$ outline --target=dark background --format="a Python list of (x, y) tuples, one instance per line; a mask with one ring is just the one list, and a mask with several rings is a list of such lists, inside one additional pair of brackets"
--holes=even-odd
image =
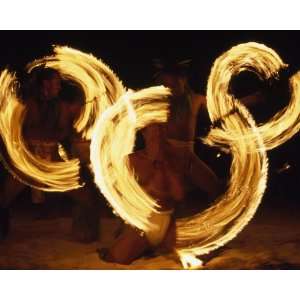
[[(300, 69), (300, 56), (298, 46), (300, 35), (300, 31), (1, 31), (0, 68), (8, 67), (20, 74), (26, 64), (34, 59), (51, 53), (52, 45), (66, 45), (92, 54), (101, 59), (110, 66), (123, 81), (126, 86), (133, 88), (150, 87), (153, 73), (152, 58), (170, 58), (175, 60), (192, 59), (190, 71), (190, 79), (192, 87), (198, 92), (205, 93), (206, 83), (210, 69), (215, 59), (225, 51), (240, 43), (252, 41), (261, 42), (272, 48), (280, 55), (284, 62), (288, 64), (295, 70)], [(276, 149), (269, 152), (270, 164), (270, 175), (267, 196), (285, 199), (286, 203), (297, 203), (296, 198), (299, 191), (300, 164), (298, 156), (299, 142), (299, 133), (294, 138)], [(199, 145), (197, 149), (199, 155), (212, 164), (219, 175), (224, 175), (228, 169), (228, 159), (225, 155), (216, 161), (215, 157), (216, 151), (203, 148)], [(252, 92), (261, 87), (257, 80), (247, 76), (237, 84), (237, 89), (242, 93)], [(272, 100), (267, 107), (256, 107), (253, 112), (263, 119), (268, 117), (276, 111), (276, 105)], [(290, 168), (284, 172), (279, 171), (285, 164), (289, 164)]]
[(218, 56), (231, 47), (240, 43), (254, 41), (263, 43), (277, 51), (284, 61), (296, 68), (300, 65), (300, 58), (298, 46), (300, 35), (299, 31), (1, 31), (0, 67), (8, 66), (19, 71), (30, 61), (36, 58), (51, 53), (51, 45), (67, 45), (95, 55), (100, 58), (110, 66), (129, 87), (141, 87), (148, 84), (152, 73), (151, 62), (153, 58), (162, 57), (177, 59), (192, 59), (191, 71), (194, 88), (204, 92), (207, 78), (213, 62)]

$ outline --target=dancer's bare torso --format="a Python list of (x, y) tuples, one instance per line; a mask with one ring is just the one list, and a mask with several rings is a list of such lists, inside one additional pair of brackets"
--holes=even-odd
[(27, 140), (35, 140), (50, 141), (57, 142), (66, 138), (72, 129), (74, 118), (74, 113), (71, 105), (63, 101), (57, 100), (56, 107), (56, 111), (54, 111), (49, 107), (53, 104), (49, 103), (40, 103), (30, 98), (26, 104), (26, 114), (24, 122), (23, 130), (24, 138)]
[(174, 201), (182, 201), (185, 195), (186, 190), (184, 174), (174, 168), (177, 160), (178, 167), (184, 158), (178, 157), (171, 147), (168, 143), (168, 139), (173, 139), (178, 141), (187, 142), (193, 141), (195, 137), (195, 132), (198, 110), (205, 106), (205, 97), (201, 95), (193, 94), (190, 106), (176, 118), (172, 115), (172, 111), (167, 123), (159, 124), (153, 124), (147, 127), (143, 132), (146, 145), (145, 149), (136, 152), (130, 155), (130, 162), (138, 178), (139, 182), (147, 192), (159, 202), (163, 209), (171, 209), (174, 205)]
[(40, 156), (44, 156), (42, 152), (46, 152), (51, 153), (51, 160), (60, 160), (58, 152), (58, 143), (69, 138), (72, 134), (74, 130), (73, 127), (74, 120), (77, 118), (79, 109), (77, 104), (69, 103), (56, 98), (57, 103), (47, 103), (39, 102), (34, 99), (28, 99), (26, 103), (26, 113), (23, 128), (23, 137), (29, 148), (34, 153)]
[(148, 159), (148, 158), (143, 151), (139, 151), (130, 156), (130, 163), (137, 177), (139, 183), (149, 195), (156, 199), (157, 203), (161, 206), (162, 210), (167, 210), (172, 209), (174, 205), (174, 201), (181, 201), (183, 197), (184, 191), (182, 187), (180, 178), (172, 173), (165, 162), (161, 161), (154, 162)]

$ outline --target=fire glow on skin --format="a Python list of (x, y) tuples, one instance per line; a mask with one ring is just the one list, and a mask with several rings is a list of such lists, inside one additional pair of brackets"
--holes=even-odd
[[(0, 81), (0, 105), (1, 109), (0, 114), (0, 133), (3, 138), (5, 145), (14, 167), (19, 171), (17, 175), (7, 163), (6, 168), (16, 177), (25, 184), (37, 189), (50, 192), (64, 192), (82, 187), (79, 174), (79, 159), (74, 159), (68, 160), (61, 145), (58, 152), (62, 155), (64, 162), (50, 162), (32, 154), (27, 147), (22, 135), (22, 127), (23, 121), (26, 116), (26, 107), (18, 100), (16, 92), (16, 87), (18, 83), (14, 75), (5, 69), (1, 74)], [(32, 69), (41, 66), (52, 68), (60, 72), (63, 78), (70, 80), (78, 84), (84, 92), (86, 104), (84, 105), (80, 115), (74, 126), (77, 132), (81, 133), (82, 139), (89, 141), (94, 123), (101, 113), (115, 101), (119, 96), (125, 92), (124, 88), (121, 82), (108, 66), (98, 59), (91, 55), (72, 48), (55, 46), (54, 49), (54, 54), (34, 61), (27, 66), (27, 71), (30, 73)]]
[[(245, 107), (228, 93), (228, 88), (231, 77), (240, 72), (251, 68), (260, 76), (266, 79), (277, 75), (279, 70), (285, 66), (277, 54), (271, 49), (263, 45), (255, 43), (246, 43), (232, 48), (217, 59), (211, 71), (208, 83), (207, 96), (207, 105), (210, 117), (213, 122), (234, 109), (236, 113), (230, 114), (224, 121), (221, 128), (211, 130), (210, 134), (203, 140), (210, 145), (217, 145), (222, 149), (231, 151), (233, 158), (230, 178), (227, 191), (219, 197), (217, 203), (208, 209), (192, 217), (176, 220), (176, 252), (179, 256), (184, 268), (201, 268), (202, 262), (197, 257), (215, 250), (234, 238), (248, 223), (254, 215), (260, 203), (266, 187), (268, 167), (266, 149), (271, 149), (283, 143), (299, 130), (299, 123), (300, 107), (296, 104), (299, 95), (298, 80), (298, 74), (291, 79), (293, 95), (289, 106), (277, 114), (267, 123), (262, 126), (257, 127), (251, 115)], [(155, 229), (155, 224), (149, 223), (149, 216), (154, 213), (158, 213), (155, 200), (148, 196), (134, 181), (134, 176), (125, 158), (133, 149), (135, 131), (147, 123), (149, 111), (157, 111), (157, 104), (154, 100), (149, 104), (142, 106), (142, 92), (140, 96), (134, 95), (129, 96), (133, 107), (136, 111), (135, 122), (127, 115), (125, 109), (128, 98), (121, 98), (97, 124), (92, 138), (91, 149), (91, 160), (95, 175), (95, 181), (99, 188), (106, 193), (106, 197), (117, 214), (130, 224), (146, 232)], [(124, 177), (129, 180), (130, 184), (121, 183)], [(140, 106), (136, 105), (138, 102), (136, 98), (140, 98)], [(122, 149), (122, 154), (113, 149)]]

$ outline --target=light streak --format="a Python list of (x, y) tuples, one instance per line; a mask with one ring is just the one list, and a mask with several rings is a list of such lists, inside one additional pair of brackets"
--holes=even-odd
[(196, 258), (194, 255), (190, 254), (185, 254), (187, 255), (182, 255), (180, 258), (183, 268), (188, 269), (198, 269), (202, 267), (203, 263), (200, 259)]
[[(22, 136), (22, 127), (23, 121), (26, 115), (26, 109), (17, 98), (14, 87), (17, 83), (15, 77), (4, 71), (1, 76), (0, 90), (1, 98), (1, 126), (0, 130), (13, 166), (6, 162), (7, 169), (22, 182), (35, 188), (46, 191), (58, 191), (63, 192), (81, 187), (79, 175), (79, 159), (73, 159), (69, 160), (63, 148), (58, 144), (58, 149), (63, 158), (64, 162), (51, 162), (40, 158), (32, 154), (29, 150)], [(81, 135), (83, 139), (89, 140), (96, 120), (103, 111), (125, 92), (123, 85), (109, 67), (100, 60), (89, 54), (67, 47), (63, 47), (55, 46), (53, 55), (36, 60), (28, 65), (27, 69), (29, 73), (35, 68), (39, 66), (53, 68), (60, 72), (63, 78), (70, 80), (78, 84), (84, 92), (85, 98), (85, 104), (78, 119), (75, 123), (74, 126)]]
[[(219, 57), (214, 64), (209, 77), (207, 91), (207, 105), (210, 118), (212, 123), (225, 115), (219, 128), (213, 129), (204, 140), (207, 144), (217, 146), (225, 149), (229, 148), (233, 158), (232, 162), (228, 189), (223, 196), (217, 199), (217, 203), (197, 216), (183, 220), (177, 221), (177, 252), (181, 258), (191, 255), (199, 256), (206, 254), (230, 241), (244, 228), (254, 215), (261, 200), (266, 187), (268, 163), (265, 151), (278, 146), (286, 141), (299, 131), (300, 106), (299, 101), (299, 72), (290, 79), (290, 84), (292, 88), (292, 96), (289, 105), (278, 113), (266, 123), (258, 127), (248, 112), (229, 92), (229, 84), (232, 77), (245, 70), (252, 71), (264, 80), (278, 75), (280, 69), (286, 67), (277, 54), (271, 49), (261, 44), (253, 43), (246, 43), (234, 47)], [(205, 229), (197, 232), (197, 227), (202, 229), (201, 225), (206, 224)], [(237, 112), (230, 115), (231, 111)]]
[(135, 140), (136, 131), (152, 123), (166, 122), (168, 115), (168, 102), (167, 98), (170, 94), (169, 90), (163, 87), (153, 87), (136, 92), (131, 92), (126, 94), (122, 97), (112, 106), (105, 111), (96, 123), (91, 141), (91, 163), (95, 178), (95, 182), (105, 197), (111, 205), (116, 214), (132, 225), (146, 232), (157, 229), (157, 225), (150, 222), (149, 219), (152, 213), (158, 213), (159, 207), (155, 200), (150, 197), (141, 187), (137, 182), (133, 171), (129, 164), (128, 155), (132, 152)]
[(122, 83), (111, 69), (99, 59), (90, 54), (85, 53), (78, 50), (67, 47), (55, 46), (53, 55), (36, 60), (27, 66), (28, 72), (30, 72), (36, 67), (43, 66), (55, 69), (65, 78), (77, 83), (83, 90), (85, 97), (85, 104), (78, 119), (75, 123), (74, 126), (78, 132), (82, 134), (82, 138), (89, 140), (95, 123), (99, 115), (116, 101), (119, 97), (125, 93), (125, 89)]
[[(263, 80), (267, 80), (271, 78), (279, 78), (278, 72), (282, 69), (288, 67), (281, 59), (275, 51), (268, 47), (262, 44), (252, 42), (234, 46), (218, 58), (218, 63), (213, 76), (215, 76), (210, 79), (214, 82), (215, 88), (220, 89), (227, 88), (229, 82), (232, 77), (237, 75), (243, 71), (249, 71), (254, 73)], [(277, 113), (269, 120), (263, 124), (258, 126), (259, 132), (262, 136), (266, 150), (270, 150), (279, 146), (288, 140), (300, 130), (300, 72), (297, 73), (291, 77), (289, 81), (291, 92), (291, 98), (288, 105)], [(221, 117), (221, 111), (229, 113), (224, 107), (224, 103), (218, 106), (210, 104), (209, 114), (212, 121), (217, 121), (216, 116)], [(238, 134), (228, 132), (228, 139), (241, 138)], [(222, 103), (222, 94), (215, 94), (216, 102)], [(252, 132), (242, 137), (252, 139)], [(233, 96), (231, 102), (235, 103)], [(230, 107), (235, 108), (234, 103)]]
[[(95, 182), (112, 207), (116, 214), (130, 224), (147, 233), (159, 230), (150, 222), (152, 214), (159, 214), (159, 208), (156, 203), (137, 183), (133, 171), (128, 164), (128, 155), (132, 152), (136, 130), (154, 122), (166, 122), (167, 110), (166, 92), (162, 89), (159, 94), (159, 87), (140, 91), (122, 98), (104, 113), (96, 124), (91, 143), (91, 156), (92, 168), (95, 174)], [(176, 245), (178, 254), (185, 267), (195, 268), (194, 261), (199, 268), (200, 264), (196, 256), (205, 254), (221, 246), (234, 237), (251, 219), (260, 201), (266, 185), (267, 171), (267, 161), (266, 154), (263, 148), (263, 143), (253, 120), (247, 111), (241, 104), (237, 104), (241, 113), (231, 117), (225, 123), (224, 131), (228, 127), (233, 129), (237, 134), (242, 135), (251, 130), (256, 131), (255, 139), (242, 141), (231, 145), (234, 157), (231, 169), (231, 179), (228, 191), (220, 199), (218, 203), (199, 215), (176, 221), (177, 231)], [(136, 123), (132, 122), (128, 108), (128, 96), (136, 113)], [(149, 91), (158, 93), (150, 96)], [(253, 149), (260, 149), (258, 152)], [(247, 175), (251, 172), (252, 176)]]
[[(198, 267), (202, 264), (196, 257), (216, 249), (235, 237), (252, 218), (260, 202), (266, 186), (268, 164), (263, 141), (253, 119), (244, 106), (237, 102), (235, 106), (238, 112), (224, 120), (223, 127), (212, 131), (207, 139), (213, 144), (216, 139), (219, 145), (224, 145), (231, 150), (233, 157), (231, 168), (231, 176), (228, 189), (213, 206), (201, 213), (189, 218), (180, 219), (176, 220), (176, 251), (185, 267), (190, 268)], [(91, 145), (91, 158), (93, 169), (95, 173), (95, 181), (118, 215), (130, 224), (147, 233), (157, 229), (151, 222), (151, 215), (159, 213), (156, 202), (139, 187), (134, 177), (134, 173), (128, 165), (128, 154), (133, 150), (135, 131), (139, 128), (151, 122), (159, 122), (154, 117), (151, 121), (148, 117), (154, 109), (156, 114), (166, 118), (167, 112), (162, 115), (153, 99), (148, 106), (142, 101), (142, 94), (136, 93), (130, 96), (132, 105), (136, 111), (136, 125), (131, 119), (127, 110), (128, 100), (121, 99), (103, 114), (96, 126)], [(231, 76), (227, 76), (228, 84), (218, 85), (216, 84), (224, 78), (222, 72), (216, 74), (217, 66), (223, 61), (219, 59), (215, 63), (209, 79), (207, 95), (209, 112), (213, 120), (225, 114), (233, 108), (233, 99), (228, 93), (228, 87)], [(239, 139), (245, 135), (250, 135), (250, 139)], [(228, 138), (229, 133), (234, 134), (234, 138)], [(246, 55), (242, 63), (248, 63)], [(140, 100), (134, 102), (133, 95)], [(138, 102), (142, 106), (137, 106)]]
[(22, 126), (26, 112), (26, 108), (17, 97), (16, 92), (16, 88), (17, 82), (14, 74), (4, 70), (0, 76), (0, 134), (4, 143), (11, 162), (11, 166), (4, 160), (5, 165), (10, 172), (22, 182), (32, 187), (45, 191), (59, 191), (63, 192), (71, 189), (75, 189), (81, 187), (79, 183), (79, 159), (74, 159), (63, 162), (53, 162), (49, 163), (49, 161), (32, 155), (27, 146), (22, 135)]
[[(208, 209), (194, 216), (176, 220), (176, 251), (185, 268), (199, 268), (202, 262), (197, 257), (215, 250), (234, 238), (248, 223), (254, 215), (260, 203), (266, 187), (268, 165), (266, 151), (283, 143), (300, 130), (299, 117), (300, 113), (299, 92), (300, 71), (291, 78), (292, 96), (289, 105), (278, 113), (268, 122), (258, 127), (246, 108), (229, 93), (229, 84), (232, 77), (245, 70), (253, 71), (264, 80), (277, 75), (279, 70), (286, 66), (272, 49), (258, 43), (247, 43), (234, 47), (219, 57), (215, 62), (208, 80), (207, 95), (207, 106), (212, 123), (226, 114), (219, 128), (214, 128), (204, 140), (207, 144), (230, 150), (233, 158), (230, 170), (230, 178), (227, 191)], [(147, 233), (157, 229), (157, 224), (151, 222), (151, 215), (160, 213), (160, 208), (155, 200), (146, 193), (138, 184), (129, 163), (128, 156), (133, 150), (136, 131), (152, 123), (166, 122), (168, 114), (168, 101), (169, 91), (162, 87), (155, 87), (125, 94), (125, 89), (122, 84), (107, 66), (92, 56), (67, 47), (55, 47), (55, 55), (38, 60), (28, 66), (29, 73), (34, 67), (44, 64), (59, 71), (65, 78), (75, 81), (82, 87), (85, 94), (86, 104), (75, 126), (85, 139), (92, 138), (91, 147), (91, 161), (95, 176), (95, 182), (118, 215), (130, 224)], [(16, 119), (22, 122), (24, 118), (24, 107), (17, 100), (13, 85), (14, 79), (6, 70), (0, 76), (1, 109), (0, 130), (9, 154), (13, 160), (16, 168), (34, 180), (46, 186), (37, 187), (44, 190), (68, 190), (73, 183), (78, 188), (78, 160), (55, 163), (50, 163), (33, 157), (23, 144), (20, 127), (12, 128)], [(48, 181), (44, 181), (46, 171)], [(68, 163), (70, 168), (66, 169)]]

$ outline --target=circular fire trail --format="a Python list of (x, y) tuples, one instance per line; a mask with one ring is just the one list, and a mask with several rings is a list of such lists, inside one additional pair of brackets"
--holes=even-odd
[[(0, 125), (0, 133), (3, 139), (9, 157), (9, 161), (3, 159), (8, 170), (21, 181), (28, 185), (41, 190), (50, 192), (57, 191), (63, 192), (81, 187), (79, 172), (79, 160), (75, 159), (67, 160), (63, 162), (54, 162), (39, 158), (30, 152), (22, 136), (22, 126), (26, 113), (26, 109), (22, 103), (17, 99), (16, 90), (17, 82), (15, 77), (6, 70), (1, 73), (0, 88), (1, 100)], [(54, 48), (54, 54), (50, 56), (39, 59), (29, 64), (27, 68), (29, 73), (35, 68), (39, 66), (48, 67), (58, 70), (63, 78), (73, 81), (81, 87), (85, 95), (85, 104), (78, 119), (74, 125), (78, 133), (81, 133), (82, 139), (89, 140), (95, 122), (100, 114), (125, 92), (124, 87), (115, 74), (104, 63), (93, 56), (71, 48), (58, 46)]]

